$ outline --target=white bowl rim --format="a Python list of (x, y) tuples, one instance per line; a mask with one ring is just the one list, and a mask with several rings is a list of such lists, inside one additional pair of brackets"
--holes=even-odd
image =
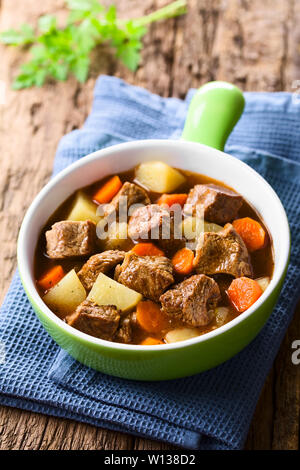
[[(115, 350), (148, 351), (155, 351), (159, 352), (183, 348), (199, 343), (204, 342), (224, 333), (232, 328), (236, 326), (250, 316), (260, 307), (276, 288), (285, 272), (288, 264), (290, 248), (290, 233), (288, 221), (284, 208), (277, 194), (266, 180), (247, 164), (231, 155), (200, 143), (171, 139), (151, 139), (126, 142), (98, 150), (79, 159), (71, 164), (56, 175), (45, 185), (33, 200), (26, 213), (21, 226), (18, 239), (17, 250), (18, 265), (20, 276), (26, 291), (30, 298), (36, 305), (41, 310), (55, 323), (61, 328), (65, 330), (69, 335), (77, 337), (83, 341)], [(201, 146), (204, 150), (222, 155), (235, 164), (246, 167), (247, 171), (251, 172), (264, 184), (266, 188), (272, 195), (277, 205), (278, 215), (282, 220), (282, 227), (285, 232), (286, 242), (285, 251), (279, 266), (275, 267), (270, 283), (259, 299), (247, 310), (239, 315), (234, 319), (222, 326), (202, 335), (182, 341), (173, 343), (167, 343), (160, 345), (139, 345), (125, 344), (108, 341), (88, 335), (72, 327), (62, 320), (49, 309), (40, 296), (36, 288), (34, 280), (27, 269), (28, 261), (25, 248), (26, 233), (32, 217), (40, 202), (70, 173), (81, 167), (87, 165), (91, 162), (102, 158), (111, 153), (117, 152), (126, 148), (136, 148), (145, 146), (158, 145), (167, 147), (171, 144), (182, 145), (185, 147)]]

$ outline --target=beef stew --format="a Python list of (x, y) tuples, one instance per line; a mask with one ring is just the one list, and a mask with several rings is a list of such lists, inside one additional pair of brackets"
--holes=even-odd
[(98, 338), (121, 343), (147, 345), (166, 344), (198, 336), (218, 328), (233, 319), (251, 306), (265, 290), (272, 276), (274, 266), (271, 239), (261, 218), (242, 196), (222, 183), (202, 175), (172, 168), (162, 162), (147, 162), (127, 172), (104, 179), (76, 192), (57, 209), (41, 232), (35, 253), (35, 276), (39, 293), (52, 311), (73, 327)]

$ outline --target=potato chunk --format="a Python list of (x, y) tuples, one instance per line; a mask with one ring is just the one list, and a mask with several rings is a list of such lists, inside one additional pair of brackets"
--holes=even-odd
[(204, 230), (204, 223), (203, 219), (199, 219), (191, 216), (192, 217), (186, 217), (181, 223), (181, 231), (183, 238), (184, 236), (186, 240), (195, 240)]
[(103, 248), (106, 250), (121, 250), (125, 248), (128, 244), (127, 223), (125, 222), (112, 222), (108, 228), (107, 235), (106, 239), (103, 242)]
[(226, 324), (229, 319), (230, 312), (229, 308), (225, 307), (217, 307), (215, 310), (215, 317), (216, 325), (219, 327), (225, 324)]
[(137, 305), (140, 300), (142, 300), (142, 295), (131, 289), (115, 281), (104, 274), (100, 273), (97, 278), (88, 296), (88, 300), (90, 300), (100, 305), (115, 305), (119, 309), (123, 311), (127, 311), (131, 309)]
[(199, 336), (199, 333), (197, 329), (193, 328), (178, 328), (168, 332), (164, 338), (167, 343), (172, 343), (182, 341), (193, 338)]
[(215, 223), (207, 222), (205, 220), (204, 225), (204, 232), (214, 232), (216, 233), (222, 230), (223, 230), (223, 226), (219, 225)]
[(91, 201), (83, 192), (79, 191), (76, 196), (74, 203), (70, 212), (66, 220), (79, 221), (83, 221), (90, 220), (97, 224), (102, 217), (96, 215), (97, 208), (98, 206)]
[(170, 193), (183, 184), (187, 179), (177, 170), (171, 167), (164, 162), (156, 161), (147, 162), (140, 164), (136, 171), (136, 178), (137, 182), (151, 191), (159, 193)]
[(86, 296), (86, 292), (76, 273), (74, 269), (72, 269), (52, 288), (47, 293), (43, 298), (44, 302), (48, 305), (48, 307), (57, 313), (63, 318), (65, 316), (71, 313), (76, 309), (79, 304), (85, 300)]
[(270, 282), (270, 278), (266, 276), (267, 277), (261, 277), (256, 279), (256, 281), (260, 286), (263, 292), (265, 291), (268, 286)]
[(181, 224), (181, 232), (184, 237), (188, 240), (193, 240), (199, 237), (202, 232), (218, 232), (224, 228), (218, 224), (206, 222), (202, 219), (195, 217), (189, 216), (191, 217), (185, 217)]

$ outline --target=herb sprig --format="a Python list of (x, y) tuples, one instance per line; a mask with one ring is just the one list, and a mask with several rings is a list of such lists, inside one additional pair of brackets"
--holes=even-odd
[(64, 27), (59, 27), (55, 16), (51, 15), (40, 16), (36, 29), (27, 24), (22, 25), (19, 30), (10, 29), (0, 34), (0, 41), (6, 45), (26, 47), (30, 49), (31, 57), (29, 61), (21, 65), (20, 72), (12, 84), (14, 89), (19, 89), (43, 85), (47, 78), (52, 78), (63, 81), (71, 74), (75, 75), (78, 81), (83, 83), (87, 80), (90, 64), (90, 53), (99, 44), (109, 44), (118, 59), (133, 72), (138, 67), (142, 45), (142, 39), (147, 31), (147, 26), (154, 22), (181, 15), (185, 13), (187, 0), (178, 0), (150, 14), (137, 19), (121, 20), (117, 18), (117, 11), (114, 5), (106, 8), (96, 0), (67, 0), (67, 5), (70, 11)]

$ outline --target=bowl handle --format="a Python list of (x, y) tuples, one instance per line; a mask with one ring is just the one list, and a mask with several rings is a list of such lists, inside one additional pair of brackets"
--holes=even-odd
[(199, 88), (192, 100), (190, 104), (183, 132), (181, 137), (185, 140), (201, 143), (217, 149), (223, 151), (225, 143), (235, 125), (238, 121), (243, 111), (245, 103), (244, 97), (242, 91), (237, 87), (229, 83), (220, 81), (214, 81), (206, 84)]

